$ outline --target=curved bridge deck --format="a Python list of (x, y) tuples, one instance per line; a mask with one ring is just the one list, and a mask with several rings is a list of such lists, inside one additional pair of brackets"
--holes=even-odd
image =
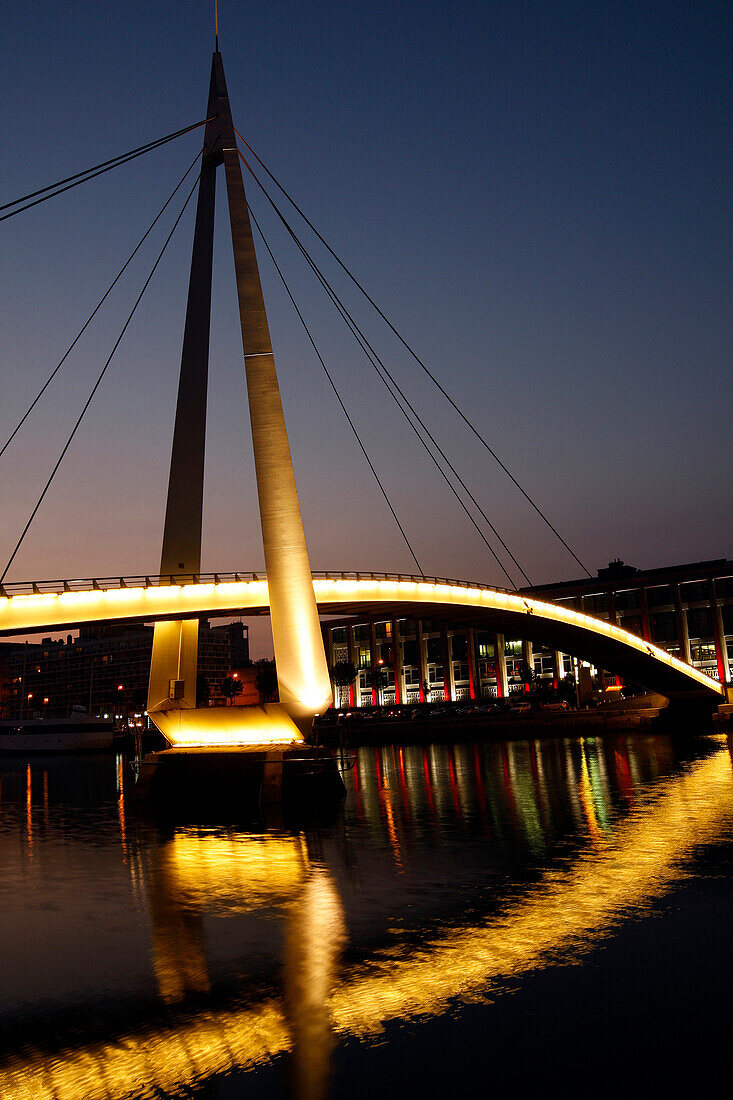
[[(312, 575), (320, 615), (360, 615), (422, 618), (479, 628), (536, 641), (580, 657), (672, 699), (720, 699), (724, 691), (717, 681), (637, 636), (611, 624), (560, 605), (543, 602), (500, 589), (446, 579), (356, 573), (339, 575), (324, 573)], [(5, 585), (0, 594), (0, 636), (75, 628), (96, 622), (141, 622), (239, 614), (268, 614), (269, 608), (267, 580), (261, 575), (237, 573), (179, 577), (140, 577)]]

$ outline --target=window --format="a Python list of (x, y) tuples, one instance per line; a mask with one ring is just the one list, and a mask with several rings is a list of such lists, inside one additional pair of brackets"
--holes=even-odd
[(690, 646), (691, 661), (696, 664), (709, 663), (716, 662), (716, 655), (714, 643), (708, 642), (694, 642)]
[(586, 612), (592, 615), (603, 615), (607, 614), (609, 607), (608, 597), (605, 594), (599, 593), (586, 596), (584, 600), (584, 608)]
[(671, 642), (677, 640), (677, 629), (675, 611), (666, 611), (664, 612), (657, 612), (652, 615), (652, 631), (654, 642)]
[(680, 597), (683, 602), (694, 602), (707, 601), (709, 597), (708, 585), (703, 581), (697, 582), (685, 583), (680, 585)]
[(640, 607), (640, 593), (638, 589), (634, 589), (621, 592), (617, 592), (615, 598), (615, 605), (618, 610), (634, 610)]
[(674, 595), (670, 586), (661, 586), (663, 587), (652, 588), (647, 591), (647, 599), (649, 607), (656, 607), (674, 604)]
[(691, 638), (708, 638), (712, 637), (712, 628), (711, 615), (708, 608), (695, 608), (686, 610), (687, 617), (688, 633)]

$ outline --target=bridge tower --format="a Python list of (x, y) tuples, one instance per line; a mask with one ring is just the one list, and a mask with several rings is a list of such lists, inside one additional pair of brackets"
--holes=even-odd
[(200, 567), (216, 169), (224, 164), (259, 504), (280, 704), (263, 708), (209, 708), (196, 711), (198, 619), (158, 622), (155, 626), (147, 712), (173, 744), (256, 743), (274, 739), (297, 740), (311, 728), (313, 717), (330, 706), (332, 695), (292, 463), (221, 55), (217, 48), (213, 58), (201, 168), (160, 571), (173, 584), (195, 583)]

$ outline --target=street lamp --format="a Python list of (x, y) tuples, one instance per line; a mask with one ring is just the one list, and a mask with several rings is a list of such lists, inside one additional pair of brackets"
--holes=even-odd
[(123, 699), (125, 706), (125, 729), (129, 728), (129, 702), (124, 694), (124, 685), (119, 683), (117, 689), (119, 693), (123, 693)]

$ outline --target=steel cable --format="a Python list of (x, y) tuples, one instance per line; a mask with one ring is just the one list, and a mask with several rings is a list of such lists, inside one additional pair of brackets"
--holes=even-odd
[(340, 258), (288, 192), (239, 132), (235, 129), (238, 137), (299, 215), (338, 264), (429, 378), (474, 435), (497, 463), (503, 471), (588, 577), (592, 579), (591, 573), (544, 513), (445, 389), (436, 377), (396, 328), (364, 287)]
[(529, 577), (466, 485), (386, 366), (324, 276), (295, 233), (240, 152), (240, 157), (260, 187), (339, 313), (342, 317), (405, 418), (479, 535), (511, 586), (516, 589), (516, 584), (459, 495), (393, 390), (393, 386), (412, 415), (418, 422), (514, 564), (531, 587)]
[(101, 370), (74, 426), (21, 534), (0, 578), (0, 584), (2, 584), (13, 561), (38, 510), (85, 415), (119, 345), (173, 235), (185, 211), (202, 174), (199, 172), (168, 235), (136, 300), (132, 307), (105, 363)]
[[(0, 216), (0, 222), (8, 219), (47, 200), (67, 191), (87, 181), (107, 172), (140, 156), (204, 125), (212, 119), (205, 119), (196, 123), (114, 158), (43, 188), (0, 206), (0, 210), (8, 210), (12, 205), (18, 208)], [(28, 202), (23, 206), (17, 205), (33, 197), (34, 202)], [(38, 194), (43, 197), (35, 198)]]
[(419, 575), (424, 576), (424, 571), (420, 563), (365, 447), (344, 403), (300, 309), (297, 304), (283, 273), (273, 253), (253, 210), (247, 203), (250, 214), (268, 253), (303, 327), (353, 433), (371, 471), (417, 567)]
[(181, 179), (158, 212), (99, 301), (38, 393), (0, 450), (0, 458), (2, 456), (44, 393), (115, 286), (182, 185), (201, 154), (197, 152)]

